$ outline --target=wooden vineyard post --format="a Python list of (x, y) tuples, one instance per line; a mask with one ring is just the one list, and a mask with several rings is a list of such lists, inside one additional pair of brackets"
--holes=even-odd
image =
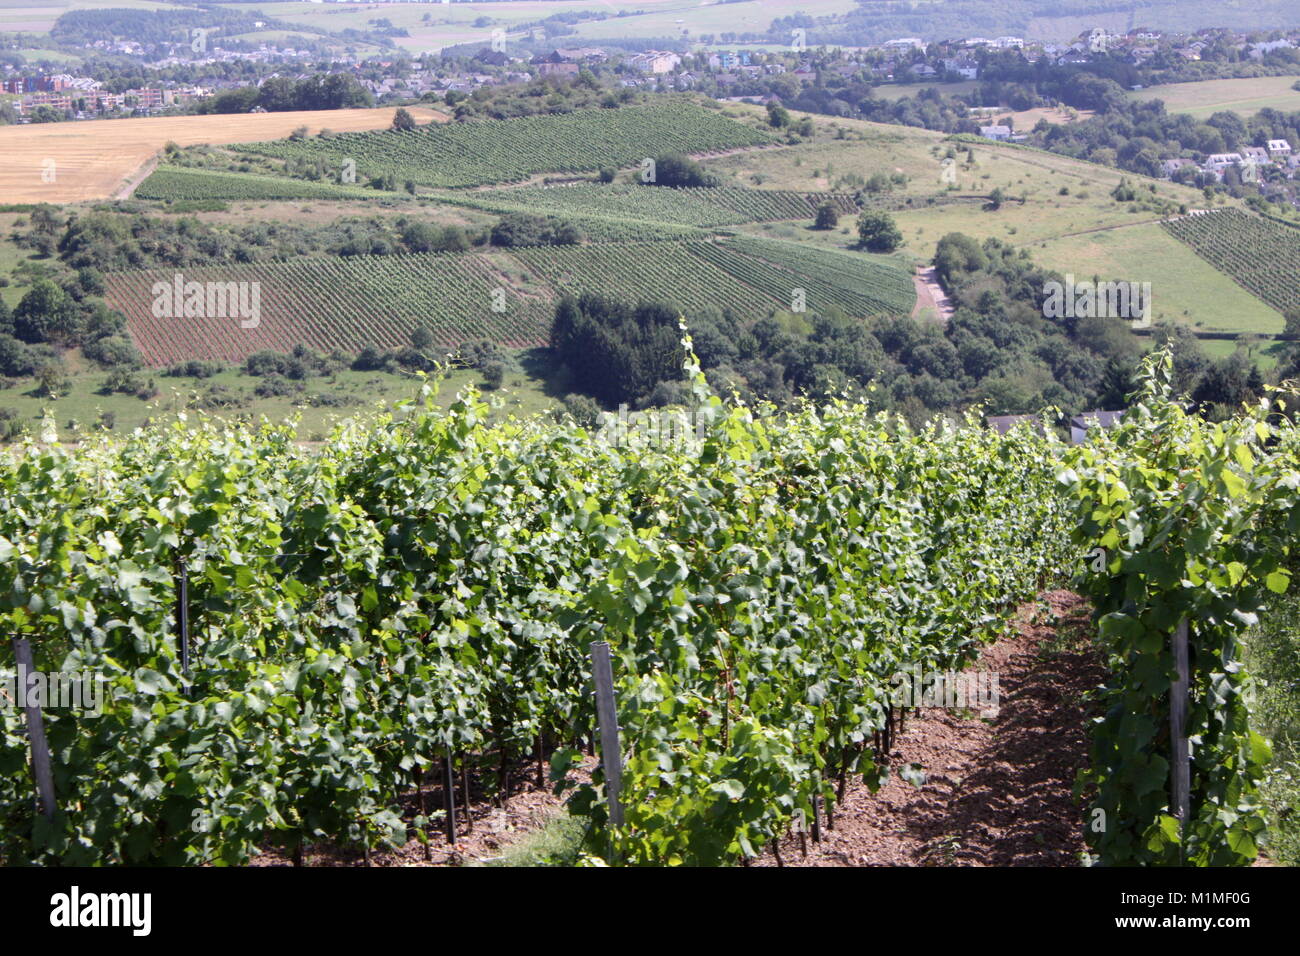
[(444, 764), (444, 802), (446, 837), (448, 845), (454, 844), (456, 832), (454, 776), (451, 747), (449, 745), (446, 749)]
[(1179, 822), (1181, 838), (1180, 853), (1185, 853), (1185, 842), (1190, 814), (1190, 765), (1189, 742), (1185, 734), (1189, 689), (1188, 636), (1188, 624), (1185, 617), (1179, 623), (1173, 636), (1173, 652), (1175, 667), (1175, 678), (1171, 687), (1170, 710), (1172, 754), (1171, 781), (1172, 809)]
[(610, 822), (613, 827), (621, 827), (624, 821), (621, 800), (621, 756), (612, 673), (608, 644), (604, 642), (593, 642), (590, 646), (593, 667), (592, 672), (597, 700), (597, 713), (602, 765), (604, 772), (606, 793), (609, 804)]
[(462, 801), (467, 831), (473, 833), (473, 814), (471, 810), (471, 797), (469, 772), (470, 768), (468, 752), (461, 752), (461, 773), (463, 797)]
[(184, 557), (177, 554), (176, 589), (176, 617), (178, 648), (182, 672), (186, 682), (185, 692), (189, 694), (188, 681), (190, 670), (189, 611), (188, 578), (187, 566)]
[(544, 788), (546, 781), (544, 769), (544, 742), (543, 733), (541, 727), (539, 726), (536, 744), (536, 784), (539, 789)]
[(56, 805), (49, 749), (44, 729), (39, 694), (34, 693), (32, 681), (35, 671), (29, 640), (15, 637), (13, 642), (18, 671), (17, 689), (22, 698), (30, 747), (33, 772), (37, 786), (38, 810), (49, 820), (53, 819)]

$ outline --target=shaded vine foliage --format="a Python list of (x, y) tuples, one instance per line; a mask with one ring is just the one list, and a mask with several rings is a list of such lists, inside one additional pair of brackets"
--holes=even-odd
[[(1266, 823), (1256, 790), (1269, 757), (1269, 744), (1249, 727), (1251, 681), (1241, 667), (1240, 637), (1289, 582), (1288, 556), (1300, 519), (1295, 429), (1275, 414), (1282, 406), (1261, 399), (1225, 423), (1211, 424), (1183, 409), (1172, 397), (1173, 361), (1167, 350), (1147, 358), (1135, 404), (1118, 430), (1072, 452), (1059, 479), (1078, 504), (1075, 538), (1081, 548), (1097, 548), (1086, 580), (1113, 676), (1101, 695), (1103, 714), (1093, 726), (1091, 768), (1078, 782), (1092, 801), (1088, 840), (1101, 863), (1116, 865), (1244, 865), (1256, 857)], [(1191, 739), (1191, 816), (1181, 831), (1171, 803), (1170, 693), (1175, 671), (1170, 636), (1183, 618), (1189, 623), (1189, 706), (1185, 734)]]

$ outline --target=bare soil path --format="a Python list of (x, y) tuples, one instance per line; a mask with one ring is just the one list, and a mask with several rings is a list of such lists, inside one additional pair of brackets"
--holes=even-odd
[[(801, 855), (799, 837), (789, 834), (780, 845), (785, 866), (1010, 866), (1073, 866), (1083, 850), (1083, 808), (1074, 801), (1071, 790), (1076, 772), (1087, 764), (1086, 728), (1089, 711), (1084, 695), (1104, 679), (1104, 671), (1088, 642), (1088, 604), (1070, 591), (1045, 593), (1046, 615), (1033, 603), (1020, 608), (1012, 634), (986, 648), (974, 669), (998, 673), (1000, 701), (997, 717), (982, 719), (975, 713), (927, 707), (908, 720), (889, 757), (894, 772), (875, 795), (859, 782), (848, 786), (844, 805), (835, 813), (834, 829), (824, 829), (820, 845), (806, 838), (807, 856)], [(903, 781), (895, 771), (919, 763), (927, 777), (920, 787)], [(776, 866), (775, 856), (768, 853), (756, 865)]]
[(156, 155), (149, 159), (138, 169), (129, 175), (113, 193), (110, 198), (114, 200), (121, 200), (130, 199), (136, 190), (158, 166), (160, 157)]
[(950, 320), (955, 309), (950, 299), (938, 281), (934, 265), (918, 269), (913, 279), (917, 294), (917, 301), (912, 314), (913, 318), (919, 317), (925, 310), (930, 309), (945, 323)]

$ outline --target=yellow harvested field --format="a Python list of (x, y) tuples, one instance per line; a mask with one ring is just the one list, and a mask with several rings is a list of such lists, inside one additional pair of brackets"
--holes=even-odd
[[(39, 202), (64, 203), (111, 198), (170, 141), (182, 146), (205, 144), (216, 145), (278, 139), (305, 125), (313, 134), (324, 128), (339, 132), (389, 128), (394, 108), (231, 114), (65, 122), (0, 127), (0, 153), (6, 160), (0, 168), (0, 203)], [(432, 109), (409, 107), (417, 121), (446, 121), (446, 115)]]

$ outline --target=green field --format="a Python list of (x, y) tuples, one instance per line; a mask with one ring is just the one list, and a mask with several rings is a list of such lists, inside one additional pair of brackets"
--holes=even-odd
[[(411, 36), (394, 38), (402, 48), (413, 51), (435, 51), (453, 45), (490, 42), (493, 29), (505, 29), (509, 37), (522, 37), (521, 25), (562, 13), (583, 12), (606, 15), (606, 19), (575, 24), (576, 32), (561, 41), (573, 44), (610, 38), (697, 38), (702, 34), (720, 34), (726, 32), (765, 32), (774, 18), (797, 11), (816, 16), (842, 14), (855, 8), (854, 0), (801, 0), (786, 11), (758, 0), (728, 4), (697, 0), (506, 0), (502, 2), (438, 3), (320, 4), (295, 2), (267, 3), (256, 6), (264, 14), (288, 22), (314, 26), (335, 32), (345, 29), (370, 30), (372, 20), (383, 17), (408, 30)], [(244, 4), (221, 4), (228, 9), (245, 10)], [(486, 26), (474, 26), (482, 16), (492, 21)]]
[(936, 80), (909, 84), (886, 84), (878, 86), (872, 91), (879, 99), (894, 100), (909, 97), (913, 97), (926, 90), (936, 88), (945, 94), (953, 96), (968, 94), (974, 91), (978, 85), (977, 81), (965, 81), (954, 83), (945, 83)]
[[(1148, 200), (1197, 208), (1205, 203), (1199, 191), (1040, 151), (992, 144), (973, 146), (974, 164), (966, 163), (968, 143), (957, 144), (959, 190), (946, 193), (938, 181), (939, 164), (947, 147), (941, 133), (819, 117), (815, 142), (773, 150), (744, 153), (708, 161), (706, 165), (729, 181), (764, 188), (843, 188), (845, 176), (868, 177), (873, 171), (902, 172), (909, 178), (879, 198), (895, 207), (893, 215), (904, 237), (903, 252), (928, 262), (939, 239), (952, 231), (1026, 247), (1041, 264), (1081, 277), (1103, 276), (1151, 282), (1156, 317), (1184, 322), (1199, 330), (1273, 334), (1283, 329), (1278, 308), (1244, 288), (1168, 234), (1158, 223), (1167, 215)], [(795, 243), (845, 250), (857, 240), (850, 220), (842, 218), (839, 229), (819, 232), (799, 223), (769, 223), (741, 226), (742, 232)], [(1143, 204), (1119, 203), (1110, 194), (1124, 177), (1146, 190)], [(997, 211), (990, 210), (984, 198), (996, 186), (1009, 197)], [(1266, 255), (1260, 259), (1263, 275), (1277, 262)], [(738, 115), (753, 107), (735, 106)]]
[(47, 62), (64, 66), (76, 66), (82, 64), (83, 58), (75, 54), (61, 51), (45, 49), (21, 49), (13, 52), (23, 57), (29, 63), (40, 63)]
[(774, 309), (791, 309), (796, 289), (803, 289), (807, 310), (814, 312), (835, 304), (851, 315), (862, 316), (883, 313), (910, 313), (916, 299), (907, 264), (890, 257), (845, 254), (739, 237), (723, 243), (702, 242), (608, 245), (521, 250), (517, 257), (543, 276), (561, 293), (602, 292), (633, 299), (659, 299), (680, 305), (689, 313), (690, 306), (707, 303), (733, 309), (738, 315), (758, 317)]
[(1253, 341), (1249, 335), (1240, 340), (1204, 339), (1200, 340), (1201, 350), (1208, 356), (1215, 359), (1223, 359), (1239, 351), (1243, 352), (1250, 361), (1255, 363), (1265, 372), (1274, 369), (1287, 346), (1286, 342), (1265, 340)]
[[(872, 200), (894, 208), (910, 252), (927, 259), (933, 253), (934, 243), (947, 231), (963, 231), (976, 236), (993, 236), (1020, 244), (1097, 228), (1126, 225), (1145, 218), (1158, 218), (1157, 213), (1117, 202), (1109, 195), (1124, 178), (1156, 188), (1144, 195), (1172, 204), (1203, 204), (1203, 195), (1195, 189), (1147, 179), (1118, 170), (1038, 150), (993, 144), (948, 142), (942, 134), (919, 129), (816, 117), (816, 134), (812, 141), (772, 150), (751, 151), (705, 161), (728, 184), (792, 190), (847, 189), (876, 173), (899, 174), (907, 181), (891, 185)], [(957, 189), (949, 191), (941, 181), (942, 164), (950, 148), (956, 156)], [(1008, 199), (996, 213), (984, 211), (987, 196), (999, 187)], [(727, 107), (728, 115), (753, 118), (762, 110), (736, 103)], [(808, 241), (826, 241), (829, 237), (813, 235)]]
[[(1090, 279), (1095, 274), (1114, 279), (1152, 283), (1153, 319), (1182, 322), (1202, 331), (1239, 331), (1245, 333), (1275, 334), (1283, 330), (1281, 314), (1237, 285), (1229, 276), (1211, 267), (1190, 248), (1176, 239), (1160, 225), (1154, 223), (1126, 228), (1115, 229), (1047, 241), (1031, 248), (1036, 261), (1062, 272), (1072, 272), (1080, 279)], [(1232, 342), (1215, 343), (1215, 347), (1231, 350)]]
[[(208, 378), (162, 376), (155, 371), (145, 374), (155, 382), (159, 394), (148, 400), (121, 393), (102, 394), (107, 372), (94, 370), (74, 352), (64, 358), (70, 372), (67, 389), (53, 400), (37, 395), (30, 379), (7, 385), (0, 378), (0, 409), (13, 409), (29, 435), (38, 435), (44, 412), (51, 411), (62, 441), (75, 441), (95, 430), (104, 412), (113, 416), (113, 432), (124, 433), (151, 423), (166, 423), (181, 414), (205, 414), (224, 421), (256, 421), (260, 416), (274, 422), (297, 419), (297, 437), (303, 441), (321, 440), (342, 419), (364, 419), (392, 409), (395, 403), (411, 400), (419, 391), (419, 382), (413, 375), (343, 370), (303, 382), (303, 391), (289, 396), (258, 397), (253, 392), (262, 380), (230, 367)], [(493, 393), (503, 403), (498, 415), (515, 414), (522, 417), (558, 408), (558, 395), (550, 380), (555, 376), (545, 355), (522, 351), (513, 358), (520, 368), (508, 372), (501, 388)], [(450, 371), (438, 399), (446, 407), (466, 385), (485, 386), (480, 371), (459, 369)], [(337, 405), (318, 404), (322, 395)]]
[(1300, 308), (1300, 229), (1274, 222), (1234, 208), (1197, 216), (1184, 217), (1165, 224), (1165, 228), (1219, 270), (1230, 276), (1243, 288), (1280, 311)]
[(1250, 116), (1267, 107), (1288, 112), (1300, 110), (1300, 91), (1293, 89), (1298, 76), (1282, 76), (1239, 79), (1222, 79), (1164, 85), (1129, 93), (1130, 98), (1144, 100), (1161, 99), (1170, 113), (1185, 113), (1204, 120), (1217, 111), (1233, 111), (1243, 116)]
[[(161, 320), (151, 315), (152, 285), (174, 277), (169, 269), (107, 275), (110, 303), (127, 315), (132, 336), (154, 368), (194, 357), (236, 362), (257, 349), (288, 351), (300, 343), (320, 351), (403, 347), (416, 323), (430, 327), (442, 352), (472, 338), (489, 338), (516, 349), (545, 343), (555, 301), (561, 294), (589, 291), (676, 302), (686, 315), (702, 305), (725, 307), (752, 319), (802, 302), (811, 313), (836, 305), (852, 316), (911, 313), (916, 300), (911, 270), (932, 258), (936, 241), (953, 231), (1027, 248), (1039, 263), (1065, 273), (1152, 282), (1156, 319), (1173, 319), (1203, 331), (1273, 334), (1282, 329), (1280, 312), (1216, 269), (1157, 223), (1174, 208), (1204, 201), (1194, 190), (1035, 150), (952, 140), (925, 130), (815, 117), (812, 137), (776, 148), (742, 149), (701, 160), (723, 185), (709, 189), (673, 189), (635, 184), (637, 159), (662, 150), (768, 144), (761, 109), (733, 103), (717, 110), (662, 99), (651, 106), (340, 137), (253, 145), (249, 149), (274, 156), (358, 157), (359, 178), (382, 169), (432, 184), (417, 197), (253, 173), (162, 166), (137, 191), (138, 201), (218, 199), (218, 208), (192, 213), (200, 221), (234, 226), (271, 221), (311, 228), (351, 216), (374, 215), (396, 229), (404, 217), (471, 228), (478, 242), (500, 215), (521, 210), (571, 220), (587, 238), (580, 245), (503, 249), (481, 244), (470, 253), (340, 258), (316, 252), (287, 261), (184, 269), (185, 280), (254, 281), (261, 287), (261, 326), (246, 333), (235, 320)], [(881, 192), (862, 193), (865, 203), (891, 210), (905, 238), (897, 256), (871, 256), (856, 250), (853, 197), (876, 172), (894, 175)], [(608, 165), (627, 166), (614, 185), (596, 183), (589, 172), (577, 183), (448, 190), (448, 180), (463, 186)], [(837, 229), (812, 229), (814, 206), (834, 193), (842, 213)], [(93, 416), (96, 403), (135, 402), (76, 386), (80, 404), (67, 417)], [(0, 243), (0, 263), (7, 271), (34, 254), (7, 241)], [(1139, 185), (1140, 203), (1118, 203), (1109, 194), (1124, 177)], [(301, 398), (251, 400), (247, 407), (282, 414)], [(958, 162), (958, 189), (940, 183), (941, 162), (951, 152)], [(29, 384), (9, 389), (28, 414), (39, 404)], [(0, 292), (13, 305), (24, 292), (17, 282)], [(995, 187), (1007, 197), (996, 211), (986, 201)], [(7, 237), (21, 216), (8, 213), (0, 222)], [(1208, 346), (1217, 355), (1236, 347), (1230, 341)]]
[(158, 10), (174, 9), (177, 5), (159, 0), (0, 0), (0, 32), (17, 32), (39, 34), (47, 34), (60, 15), (73, 10), (122, 8), (133, 9)]

